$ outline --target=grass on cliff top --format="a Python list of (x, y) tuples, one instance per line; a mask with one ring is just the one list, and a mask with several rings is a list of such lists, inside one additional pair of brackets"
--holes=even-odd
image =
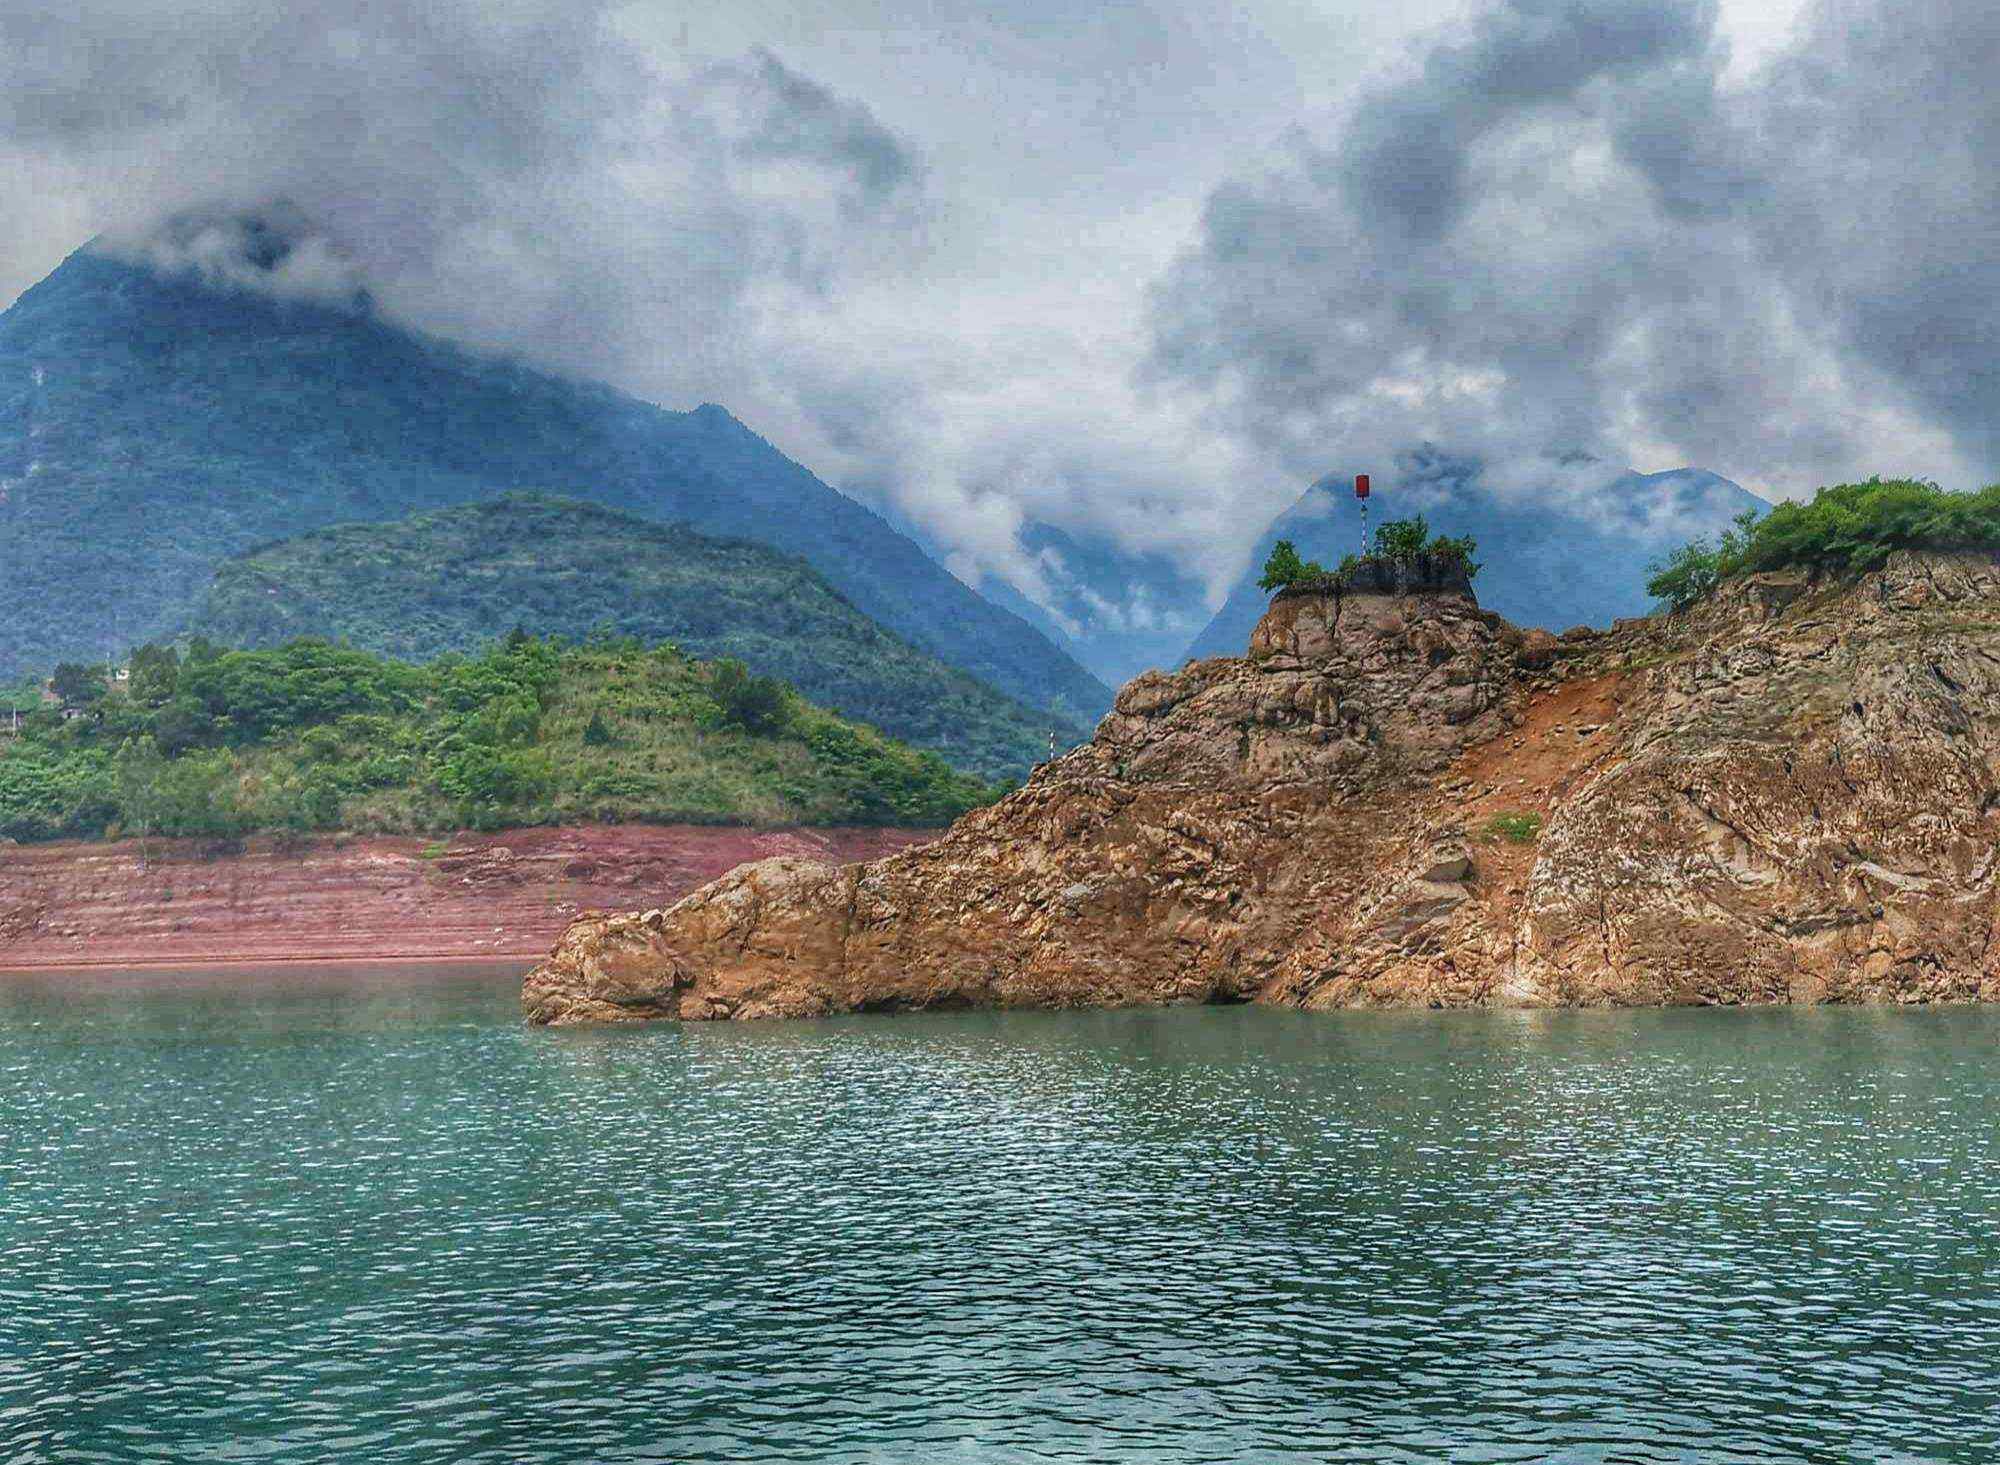
[(739, 662), (700, 662), (672, 646), (610, 640), (579, 647), (520, 635), (475, 657), (449, 656), (419, 666), (310, 640), (267, 651), (220, 651), (196, 641), (184, 661), (169, 648), (144, 648), (135, 655), (129, 694), (88, 694), (83, 715), (68, 722), (49, 710), (32, 714), (21, 737), (0, 741), (0, 834), (22, 841), (150, 833), (226, 840), (257, 832), (338, 830), (419, 833), (575, 822), (681, 822), (759, 825), (940, 825), (998, 796), (1000, 788), (805, 701), (783, 684), (750, 675)]
[(1877, 569), (1898, 549), (2000, 549), (2000, 484), (1969, 493), (1948, 492), (1932, 482), (1878, 479), (1821, 488), (1810, 502), (1782, 502), (1762, 516), (1747, 511), (1718, 540), (1696, 539), (1652, 565), (1647, 591), (1675, 611), (1692, 606), (1733, 575), (1792, 567), (1848, 571)]
[(1485, 827), (1486, 836), (1504, 839), (1511, 843), (1524, 844), (1534, 843), (1540, 836), (1543, 818), (1538, 814), (1530, 812), (1501, 812), (1493, 815)]

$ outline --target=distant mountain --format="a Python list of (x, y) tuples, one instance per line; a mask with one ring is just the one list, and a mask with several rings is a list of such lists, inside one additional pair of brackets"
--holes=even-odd
[(219, 292), (84, 248), (0, 315), (0, 575), (9, 611), (0, 621), (0, 676), (155, 636), (185, 619), (222, 559), (279, 536), (354, 520), (387, 520), (522, 489), (570, 494), (660, 522), (683, 521), (706, 533), (752, 540), (803, 557), (860, 610), (911, 642), (1033, 708), (1062, 703), (1087, 717), (1108, 705), (1108, 689), (1021, 618), (984, 601), (871, 511), (832, 489), (714, 405), (676, 414), (609, 389), (470, 354), (392, 327), (370, 314)]
[(1004, 582), (987, 582), (981, 590), (990, 600), (1023, 616), (1099, 677), (1115, 687), (1148, 668), (1177, 665), (1189, 640), (1208, 620), (1203, 582), (1165, 554), (1132, 551), (1106, 539), (1080, 536), (1031, 519), (1023, 525), (1018, 542), (1041, 562), (1057, 610), (1053, 613)]
[[(702, 659), (739, 658), (760, 674), (783, 677), (813, 701), (946, 757), (952, 764), (987, 778), (1019, 778), (1045, 754), (1052, 722), (888, 631), (857, 610), (803, 560), (745, 540), (726, 540), (652, 523), (581, 501), (517, 494), (386, 523), (354, 524), (313, 531), (224, 562), (186, 628), (222, 645), (267, 648), (307, 634), (335, 638), (362, 649), (413, 661), (484, 646), (517, 624), (536, 634), (583, 638), (596, 631), (675, 643)], [(1084, 740), (1089, 727), (1067, 718), (1057, 725), (1064, 743)]]
[[(1720, 530), (1745, 509), (1763, 510), (1767, 503), (1731, 481), (1697, 468), (1649, 474), (1628, 471), (1586, 499), (1499, 493), (1484, 483), (1477, 463), (1435, 454), (1418, 454), (1395, 475), (1375, 475), (1369, 514), (1374, 524), (1420, 512), (1437, 532), (1475, 537), (1481, 569), (1474, 583), (1480, 604), (1523, 626), (1562, 630), (1580, 624), (1607, 626), (1616, 618), (1646, 614), (1653, 606), (1644, 589), (1648, 563), (1691, 537)], [(1359, 546), (1359, 521), (1349, 475), (1329, 475), (1268, 527), (1221, 610), (1187, 649), (1186, 657), (1239, 656), (1271, 598), (1255, 584), (1264, 561), (1276, 541), (1290, 538), (1304, 557), (1332, 565)]]

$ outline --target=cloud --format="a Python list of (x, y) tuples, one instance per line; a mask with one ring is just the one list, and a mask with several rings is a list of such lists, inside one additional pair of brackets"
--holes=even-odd
[(278, 200), (252, 213), (195, 209), (172, 215), (133, 235), (105, 240), (106, 247), (173, 277), (194, 277), (211, 290), (256, 293), (287, 302), (302, 302), (337, 309), (365, 310), (371, 298), (360, 266), (287, 201)]
[(67, 176), (69, 193), (91, 200), (92, 223), (113, 246), (227, 287), (328, 300), (366, 292), (389, 317), (478, 346), (700, 402), (728, 391), (767, 318), (826, 299), (846, 281), (893, 268), (922, 244), (922, 167), (913, 149), (858, 102), (837, 96), (764, 49), (724, 58), (656, 54), (620, 31), (612, 8), (589, 0), (433, 0), (424, 4), (343, 0), (297, 9), (208, 0), (171, 15), (154, 5), (85, 0), (73, 7), (0, 11), (0, 50), (11, 79), (0, 114), (0, 148)]
[(1413, 68), (1361, 92), (1323, 139), (1295, 133), (1278, 163), (1244, 173), (1211, 193), (1197, 239), (1155, 291), (1152, 376), (1198, 392), (1217, 429), (1239, 433), (1306, 472), (1329, 456), (1387, 461), (1410, 443), (1431, 442), (1494, 464), (1492, 482), (1568, 492), (1583, 507), (1626, 462), (1695, 463), (1785, 492), (1868, 471), (1993, 472), (1996, 377), (1985, 358), (2000, 300), (1991, 251), (2000, 168), (1991, 91), (1971, 57), (1992, 54), (2000, 29), (1987, 6), (1829, 3), (1811, 9), (1793, 45), (1734, 86), (1713, 0), (1499, 0), (1434, 41)]
[(1799, 44), (1776, 62), (1755, 100), (1749, 121), (1769, 160), (1770, 194), (1755, 222), (1771, 268), (1814, 316), (1828, 323), (1843, 351), (1904, 391), (1925, 418), (1948, 432), (1981, 474), (2000, 469), (2000, 376), (1992, 349), (2000, 323), (2000, 259), (1991, 242), (2000, 235), (2000, 95), (1993, 85), (1994, 61), (2000, 54), (2000, 16), (1992, 6), (1960, 0), (1907, 0), (1855, 6), (1823, 0), (1812, 8)]
[(1494, 492), (1536, 492), (1588, 515), (1615, 472), (1699, 464), (1775, 492), (1880, 470), (1965, 482), (2000, 469), (2000, 383), (1987, 357), (2000, 309), (2000, 103), (1987, 83), (2000, 17), (1957, 0), (1808, 0), (1790, 31), (1767, 0), (1247, 0), (1234, 8), (1161, 0), (1082, 11), (1054, 0), (835, 0), (809, 8), (558, 0), (339, 0), (304, 8), (230, 0), (76, 0), (61, 6), (0, 4), (0, 286), (19, 288), (90, 232), (222, 286), (334, 303), (359, 299), (417, 328), (615, 384), (673, 407), (720, 400), (808, 466), (915, 527), (969, 581), (1014, 585), (1077, 631), (1155, 627), (1226, 588), (1264, 524), (1334, 463), (1395, 465), (1421, 444), (1482, 461)]
[[(0, 266), (101, 232), (114, 248), (215, 285), (331, 304), (360, 301), (414, 328), (615, 384), (676, 408), (719, 400), (829, 479), (913, 523), (969, 581), (1004, 577), (1051, 607), (1097, 616), (1062, 556), (1028, 548), (1037, 522), (1196, 563), (1238, 527), (1217, 481), (1240, 477), (1241, 453), (1180, 409), (1133, 391), (1140, 283), (1169, 255), (1185, 219), (1102, 186), (1116, 168), (1180, 175), (1180, 147), (1145, 148), (1198, 130), (1153, 123), (1204, 116), (1199, 84), (1215, 72), (1192, 41), (1209, 18), (1122, 11), (1081, 28), (1062, 6), (871, 18), (884, 35), (910, 34), (911, 59), (892, 68), (922, 139), (808, 69), (815, 62), (854, 78), (852, 31), (818, 44), (692, 5), (629, 10), (591, 0), (348, 0), (277, 10), (245, 0), (81, 0), (67, 7), (10, 7), (0, 0), (0, 189), (16, 174), (63, 208), (0, 209)], [(1138, 603), (1103, 611), (1120, 624), (1155, 614)], [(940, 192), (931, 149), (955, 159)], [(1268, 514), (1289, 494), (1281, 482), (1256, 513)], [(1072, 129), (1058, 149), (1035, 126)]]

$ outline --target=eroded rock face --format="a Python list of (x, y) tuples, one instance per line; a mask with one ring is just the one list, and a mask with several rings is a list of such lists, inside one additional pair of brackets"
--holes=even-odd
[(744, 866), (664, 911), (580, 919), (524, 983), (533, 1022), (813, 1015), (954, 1005), (1063, 1006), (1256, 1000), (1313, 1006), (1969, 999), (2000, 996), (1991, 943), (2000, 725), (2000, 577), (1990, 556), (1902, 556), (1879, 574), (1838, 582), (1769, 575), (1738, 583), (1688, 617), (1630, 622), (1605, 635), (1523, 633), (1479, 609), (1466, 590), (1281, 597), (1258, 627), (1248, 654), (1143, 676), (1125, 687), (1091, 744), (1039, 769), (1026, 787), (925, 846), (844, 868), (790, 857)]

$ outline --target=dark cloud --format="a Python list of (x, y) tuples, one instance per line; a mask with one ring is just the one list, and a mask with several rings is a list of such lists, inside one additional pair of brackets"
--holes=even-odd
[(1831, 324), (1844, 348), (1910, 393), (1925, 413), (1947, 428), (1982, 473), (2000, 471), (2000, 371), (1994, 345), (2000, 333), (2000, 96), (2000, 10), (1975, 0), (1917, 0), (1861, 5), (1821, 2), (1811, 12), (1800, 44), (1773, 68), (1750, 116), (1774, 179), (1769, 206), (1756, 221), (1775, 272), (1808, 310)]
[(1517, 0), (1476, 15), (1465, 34), (1431, 48), (1417, 77), (1368, 96), (1356, 113), (1337, 158), (1327, 157), (1326, 176), (1339, 178), (1349, 206), (1376, 231), (1420, 241), (1436, 240), (1461, 220), (1475, 200), (1471, 153), (1480, 141), (1524, 112), (1575, 99), (1591, 83), (1628, 73), (1645, 75), (1710, 51), (1715, 21), (1714, 0)]
[[(155, 5), (84, 0), (70, 7), (0, 12), (0, 50), (10, 73), (0, 144), (65, 169), (112, 245), (235, 287), (328, 298), (365, 290), (392, 318), (563, 368), (678, 389), (697, 401), (725, 390), (737, 373), (725, 343), (750, 337), (771, 291), (824, 295), (841, 278), (870, 269), (918, 224), (921, 169), (912, 151), (859, 103), (839, 97), (761, 49), (735, 59), (662, 58), (639, 48), (614, 25), (611, 7), (588, 0), (429, 0), (423, 4), (346, 0), (289, 8), (199, 0), (173, 15)], [(260, 263), (246, 255), (259, 233), (285, 236), (284, 259)]]
[(888, 204), (919, 181), (919, 168), (908, 147), (880, 124), (863, 104), (842, 98), (811, 79), (788, 70), (769, 50), (757, 49), (745, 63), (712, 67), (710, 77), (738, 93), (747, 115), (735, 147), (741, 156), (752, 160), (808, 163), (852, 180), (853, 186), (843, 197), (843, 207), (855, 215)]
[(1505, 465), (1523, 481), (1550, 474), (1550, 455), (1581, 453), (1610, 465), (1665, 456), (1789, 490), (1852, 473), (1966, 463), (1981, 473), (1995, 469), (1993, 331), (2000, 305), (1994, 239), (2000, 136), (1989, 77), (2000, 33), (1992, 8), (1937, 0), (1826, 4), (1809, 13), (1793, 47), (1745, 83), (1731, 84), (1711, 0), (1501, 0), (1434, 44), (1415, 69), (1355, 98), (1343, 123), (1322, 141), (1298, 136), (1282, 164), (1238, 179), (1211, 195), (1198, 242), (1155, 293), (1154, 375), (1200, 392), (1218, 426), (1243, 432), (1298, 467), (1431, 441)]

